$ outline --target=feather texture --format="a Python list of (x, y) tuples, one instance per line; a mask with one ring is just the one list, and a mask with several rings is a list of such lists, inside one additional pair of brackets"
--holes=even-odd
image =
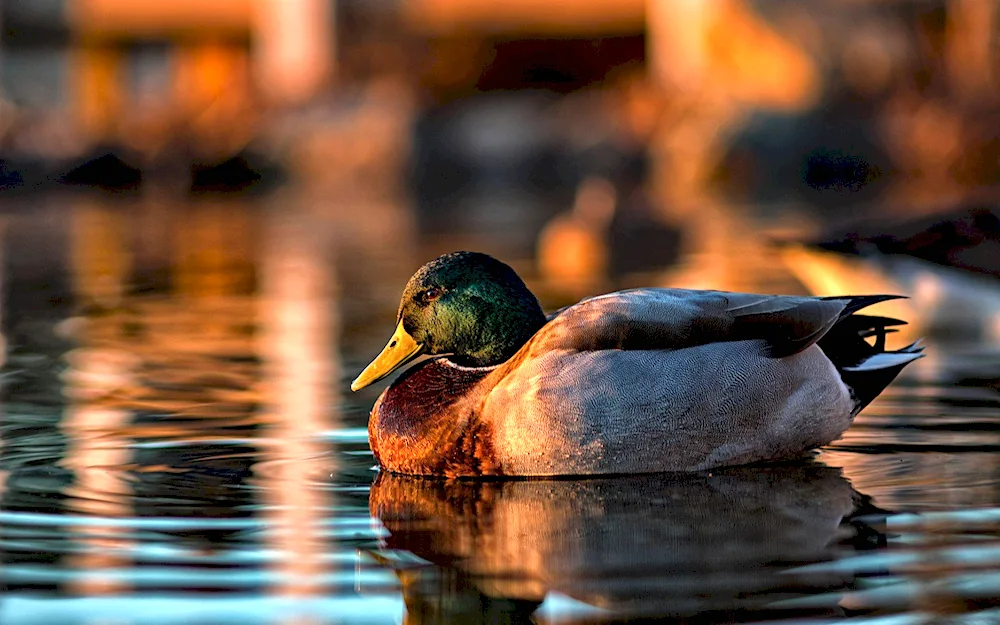
[[(700, 470), (797, 456), (835, 440), (848, 428), (856, 412), (882, 390), (905, 364), (921, 356), (918, 351), (883, 352), (886, 328), (902, 321), (853, 313), (892, 295), (825, 298), (666, 289), (638, 289), (597, 296), (557, 312), (510, 360), (493, 367), (460, 367), (443, 358), (426, 365), (426, 376), (407, 375), (387, 390), (373, 411), (371, 426), (373, 445), (383, 467), (397, 472), (460, 475), (581, 475)], [(439, 411), (404, 399), (419, 390), (408, 386), (432, 373), (436, 384), (448, 385), (448, 379), (477, 380), (455, 401)], [(386, 432), (402, 432), (397, 439), (413, 441), (418, 433), (404, 431), (419, 422), (428, 444), (416, 459), (415, 447), (397, 447)], [(844, 381), (859, 383), (866, 377), (876, 380), (858, 393)], [(875, 335), (875, 347), (863, 339)]]

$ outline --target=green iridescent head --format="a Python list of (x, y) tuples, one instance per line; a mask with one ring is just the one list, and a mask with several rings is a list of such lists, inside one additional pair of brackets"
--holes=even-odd
[(455, 363), (470, 366), (488, 366), (506, 362), (546, 321), (539, 303), (511, 267), (487, 255), (473, 252), (456, 252), (444, 255), (424, 265), (409, 280), (402, 295), (397, 317), (396, 331), (382, 352), (352, 383), (352, 389), (357, 390), (389, 374), (399, 367), (420, 355), (448, 354)]

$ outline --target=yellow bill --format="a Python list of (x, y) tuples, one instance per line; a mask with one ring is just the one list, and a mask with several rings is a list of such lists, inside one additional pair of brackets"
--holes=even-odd
[(424, 345), (417, 343), (405, 330), (401, 320), (388, 343), (378, 356), (371, 362), (351, 384), (351, 391), (357, 391), (387, 376), (401, 366), (409, 362), (421, 354)]

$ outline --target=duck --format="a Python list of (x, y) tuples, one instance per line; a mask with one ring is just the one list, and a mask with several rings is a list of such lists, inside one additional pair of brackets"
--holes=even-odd
[(369, 442), (380, 469), (393, 473), (458, 478), (589, 476), (698, 471), (798, 458), (842, 436), (857, 415), (910, 363), (923, 355), (919, 342), (887, 351), (886, 336), (903, 320), (857, 313), (868, 306), (899, 297), (894, 295), (820, 297), (663, 288), (638, 288), (594, 296), (548, 315), (512, 267), (484, 253), (463, 251), (445, 254), (421, 266), (403, 288), (394, 331), (386, 346), (350, 385), (357, 392), (419, 358), (380, 394), (369, 415)]

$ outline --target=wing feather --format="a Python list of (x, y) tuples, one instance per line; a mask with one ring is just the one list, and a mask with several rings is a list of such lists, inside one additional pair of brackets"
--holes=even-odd
[(767, 356), (784, 357), (800, 352), (818, 341), (838, 322), (861, 308), (892, 296), (848, 296), (832, 298), (647, 288), (617, 292), (588, 299), (560, 311), (522, 348), (525, 358), (557, 349), (584, 351), (606, 349), (643, 350), (674, 350), (717, 342), (748, 340), (763, 340)]

